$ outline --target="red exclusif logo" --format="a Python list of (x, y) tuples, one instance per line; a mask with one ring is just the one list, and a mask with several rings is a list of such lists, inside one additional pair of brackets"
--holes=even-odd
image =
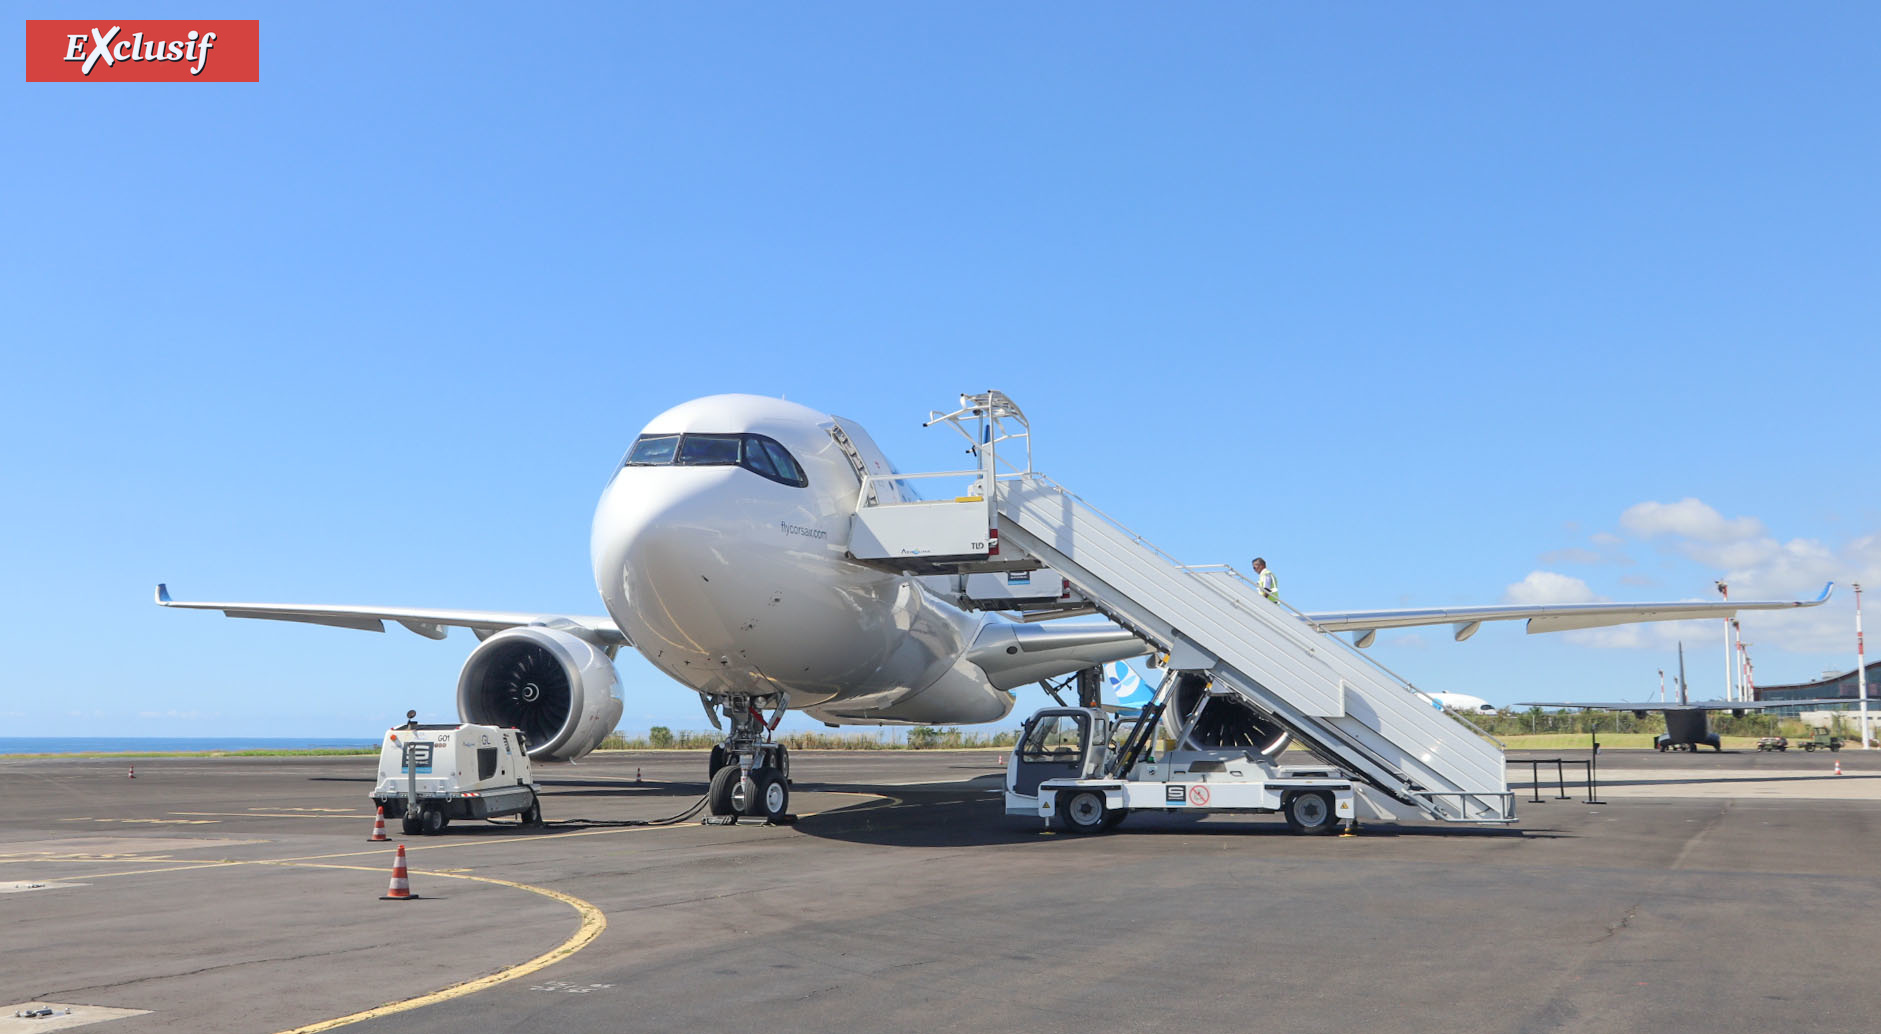
[(155, 82), (186, 81), (259, 82), (259, 20), (186, 21), (176, 20), (97, 21), (29, 20), (25, 24), (25, 79), (30, 82), (83, 82), (88, 81)]

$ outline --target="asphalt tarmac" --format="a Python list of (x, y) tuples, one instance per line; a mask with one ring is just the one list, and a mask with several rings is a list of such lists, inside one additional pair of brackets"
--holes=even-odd
[[(1530, 801), (1528, 764), (1511, 765), (1522, 821), (1513, 829), (1456, 828), (1421, 822), (1369, 824), (1355, 837), (1293, 837), (1276, 818), (1133, 816), (1109, 836), (1074, 838), (1001, 813), (997, 752), (801, 752), (794, 760), (796, 826), (512, 827), (454, 824), (444, 835), (368, 843), (373, 758), (138, 760), (133, 781), (120, 760), (0, 759), (7, 797), (0, 842), (0, 1032), (94, 1026), (100, 1033), (328, 1030), (336, 1019), (352, 1032), (571, 1031), (1337, 1031), (1872, 1031), (1881, 1027), (1874, 961), (1880, 957), (1881, 753), (1800, 754), (1603, 752), (1599, 804), (1557, 799), (1550, 765), (1541, 804)], [(542, 770), (547, 819), (649, 819), (680, 812), (703, 794), (705, 758), (693, 753), (610, 754)], [(416, 902), (384, 901), (395, 843), (407, 844)], [(39, 1002), (80, 1007), (72, 1016), (13, 1020), (15, 1010)]]

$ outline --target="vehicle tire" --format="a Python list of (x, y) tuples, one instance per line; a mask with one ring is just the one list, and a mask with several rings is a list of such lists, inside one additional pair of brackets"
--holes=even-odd
[(441, 810), (434, 808), (423, 808), (420, 813), (423, 832), (427, 835), (434, 835), (439, 833), (444, 829), (446, 822), (446, 817)]
[(404, 835), (409, 836), (416, 836), (422, 834), (422, 824), (418, 815), (408, 812), (401, 817), (401, 828)]
[(710, 750), (708, 780), (713, 778), (727, 765), (728, 755), (723, 745), (713, 745)]
[(542, 815), (539, 797), (532, 795), (530, 806), (522, 812), (520, 818), (523, 825), (533, 827), (538, 827), (542, 825)]
[(1074, 790), (1061, 793), (1058, 804), (1058, 814), (1068, 832), (1079, 834), (1093, 834), (1102, 832), (1114, 824), (1108, 820), (1109, 811), (1104, 793), (1098, 790)]
[(734, 807), (733, 798), (740, 779), (740, 769), (736, 766), (721, 767), (714, 775), (708, 793), (708, 809), (713, 816), (728, 816), (737, 814)]
[(789, 801), (789, 789), (788, 782), (779, 770), (767, 767), (754, 770), (751, 775), (754, 786), (753, 799), (747, 809), (747, 813), (761, 816), (771, 823), (781, 823), (787, 820)]
[(1300, 791), (1289, 797), (1283, 805), (1284, 816), (1291, 830), (1298, 834), (1317, 835), (1329, 833), (1339, 825), (1332, 795), (1324, 791)]

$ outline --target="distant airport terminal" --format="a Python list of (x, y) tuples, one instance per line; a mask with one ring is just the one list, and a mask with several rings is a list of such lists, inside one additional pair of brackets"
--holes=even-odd
[[(1859, 681), (1855, 668), (1840, 674), (1826, 673), (1815, 681), (1757, 688), (1756, 699), (1763, 701), (1804, 700), (1818, 701), (1827, 698), (1839, 698), (1848, 700), (1848, 710), (1853, 711), (1858, 707), (1860, 698)], [(1881, 703), (1877, 703), (1877, 678), (1881, 678), (1881, 660), (1867, 665), (1866, 680), (1869, 686), (1870, 711), (1881, 715)], [(1822, 710), (1821, 703), (1809, 707), (1783, 708), (1773, 709), (1772, 713), (1792, 717), (1805, 710)]]

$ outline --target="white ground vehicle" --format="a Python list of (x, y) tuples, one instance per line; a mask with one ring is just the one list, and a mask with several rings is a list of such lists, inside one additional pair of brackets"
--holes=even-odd
[(541, 810), (524, 741), (518, 729), (473, 724), (445, 725), (408, 724), (389, 729), (382, 744), (377, 783), (371, 797), (388, 818), (399, 817), (407, 835), (439, 833), (452, 819), (482, 819), (519, 814), (526, 825), (541, 823)]
[(1100, 708), (1045, 708), (1026, 721), (1019, 744), (1009, 756), (1004, 805), (1008, 814), (1035, 814), (1076, 834), (1108, 831), (1132, 811), (1280, 813), (1296, 833), (1321, 834), (1336, 831), (1341, 821), (1355, 819), (1356, 796), (1352, 779), (1331, 766), (1279, 766), (1256, 751), (1239, 748), (1176, 750), (1151, 760), (1149, 753), (1160, 708), (1144, 712), (1150, 717), (1111, 714)]

